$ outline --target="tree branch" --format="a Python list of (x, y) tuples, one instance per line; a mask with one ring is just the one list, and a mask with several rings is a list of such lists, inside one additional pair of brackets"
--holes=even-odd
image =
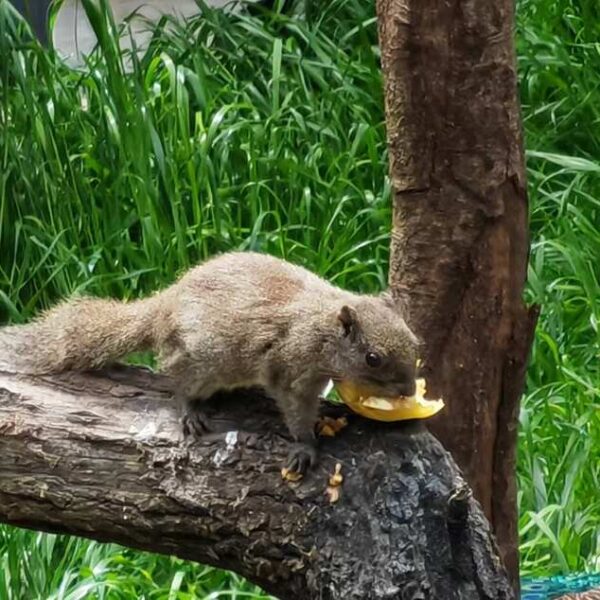
[[(178, 417), (162, 379), (143, 370), (122, 367), (96, 374), (77, 374), (31, 379), (0, 372), (0, 520), (14, 525), (78, 535), (177, 556), (236, 571), (281, 598), (309, 600), (314, 598), (356, 600), (403, 598), (504, 599), (514, 598), (499, 562), (484, 514), (471, 496), (451, 458), (420, 423), (384, 425), (357, 418), (338, 437), (324, 441), (319, 465), (304, 481), (294, 484), (282, 481), (279, 471), (287, 451), (284, 427), (272, 403), (253, 394), (221, 397), (210, 402), (211, 417), (220, 431), (190, 445), (180, 439)], [(344, 479), (340, 501), (331, 505), (325, 492), (328, 476), (339, 461)]]

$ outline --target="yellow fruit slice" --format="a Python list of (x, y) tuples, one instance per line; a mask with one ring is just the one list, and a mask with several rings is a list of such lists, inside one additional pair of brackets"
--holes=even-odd
[(416, 379), (416, 394), (411, 397), (383, 398), (375, 395), (374, 391), (365, 386), (361, 386), (349, 381), (343, 381), (335, 385), (337, 391), (343, 402), (355, 412), (367, 418), (382, 421), (393, 421), (428, 418), (439, 412), (444, 406), (443, 400), (428, 400), (424, 398), (426, 391), (426, 384), (424, 379)]

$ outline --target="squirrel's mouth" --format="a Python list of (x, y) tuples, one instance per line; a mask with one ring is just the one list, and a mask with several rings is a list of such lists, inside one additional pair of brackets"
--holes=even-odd
[[(400, 381), (388, 382), (390, 381), (382, 381), (375, 379), (362, 378), (353, 380), (355, 384), (370, 389), (372, 393), (379, 396), (392, 398), (401, 397), (410, 397), (415, 395), (417, 387), (416, 379), (408, 379)], [(335, 381), (335, 383), (340, 383), (339, 381)]]

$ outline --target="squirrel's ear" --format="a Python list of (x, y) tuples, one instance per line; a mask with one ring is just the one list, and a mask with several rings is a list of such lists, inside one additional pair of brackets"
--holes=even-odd
[(354, 336), (358, 330), (358, 317), (356, 311), (351, 307), (344, 305), (338, 314), (338, 319), (342, 325), (344, 334), (344, 336)]

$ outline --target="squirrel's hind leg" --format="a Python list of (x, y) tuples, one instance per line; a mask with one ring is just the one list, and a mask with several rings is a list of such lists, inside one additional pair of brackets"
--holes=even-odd
[(181, 424), (184, 435), (189, 436), (199, 437), (213, 430), (210, 420), (206, 414), (203, 405), (204, 401), (211, 397), (216, 391), (210, 383), (210, 374), (202, 371), (200, 365), (183, 352), (178, 352), (162, 362), (162, 372), (171, 380), (172, 392), (177, 402), (181, 415)]

